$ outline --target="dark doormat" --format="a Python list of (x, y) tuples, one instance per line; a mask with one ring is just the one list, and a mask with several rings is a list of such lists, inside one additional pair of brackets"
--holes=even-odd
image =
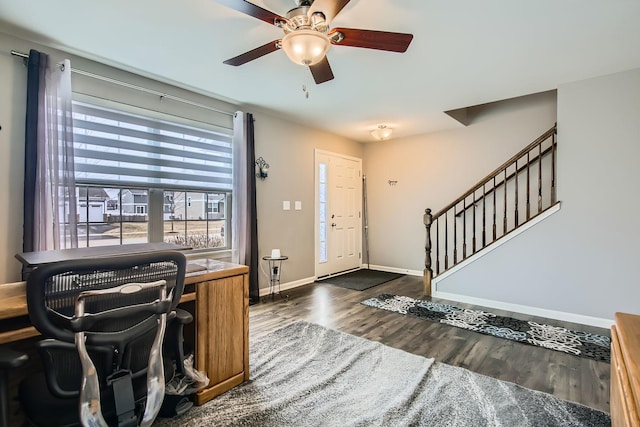
[(403, 274), (392, 273), (383, 271), (365, 269), (361, 269), (349, 273), (325, 279), (318, 280), (318, 282), (330, 284), (354, 290), (362, 291), (398, 278), (404, 276)]

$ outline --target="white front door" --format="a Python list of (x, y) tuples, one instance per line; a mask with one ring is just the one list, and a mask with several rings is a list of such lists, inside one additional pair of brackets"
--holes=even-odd
[(360, 267), (361, 263), (362, 205), (362, 184), (361, 159), (316, 150), (315, 170), (316, 174), (316, 276), (321, 277)]

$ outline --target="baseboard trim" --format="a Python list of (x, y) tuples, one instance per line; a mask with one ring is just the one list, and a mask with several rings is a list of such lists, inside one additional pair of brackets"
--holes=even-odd
[(432, 296), (438, 298), (465, 303), (477, 305), (504, 310), (553, 319), (575, 323), (608, 329), (614, 324), (614, 320), (594, 317), (571, 313), (529, 306), (469, 296), (445, 292), (435, 291)]
[[(312, 283), (316, 280), (316, 276), (311, 276), (313, 277), (309, 277), (290, 282), (280, 284), (280, 290), (282, 291), (291, 289), (295, 288)], [(270, 295), (269, 286), (265, 288), (260, 288), (260, 296), (266, 296)]]
[(413, 270), (393, 267), (377, 265), (369, 264), (362, 264), (361, 268), (368, 268), (372, 270), (382, 271), (394, 273), (405, 274), (415, 276), (423, 276), (423, 272), (418, 270)]

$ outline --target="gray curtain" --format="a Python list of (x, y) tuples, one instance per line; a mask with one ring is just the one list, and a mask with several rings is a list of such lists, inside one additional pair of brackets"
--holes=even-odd
[(249, 266), (249, 294), (251, 303), (259, 302), (258, 266), (259, 265), (258, 252), (256, 193), (255, 158), (254, 122), (252, 114), (238, 111), (234, 117), (233, 156), (233, 201), (232, 212), (233, 220), (232, 245), (234, 262)]
[(77, 247), (77, 204), (74, 167), (71, 74), (70, 62), (55, 63), (45, 54), (31, 49), (28, 65), (27, 110), (25, 135), (25, 169), (23, 250), (27, 252)]

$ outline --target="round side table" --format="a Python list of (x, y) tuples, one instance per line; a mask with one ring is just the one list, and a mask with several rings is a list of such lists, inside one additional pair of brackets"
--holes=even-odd
[[(282, 299), (288, 300), (288, 295), (282, 295), (280, 287), (280, 279), (282, 264), (282, 262), (289, 258), (286, 256), (274, 257), (268, 256), (264, 256), (262, 259), (268, 262), (269, 266), (269, 278), (270, 282), (269, 293), (273, 301), (276, 292)], [(275, 291), (277, 286), (277, 292)]]

